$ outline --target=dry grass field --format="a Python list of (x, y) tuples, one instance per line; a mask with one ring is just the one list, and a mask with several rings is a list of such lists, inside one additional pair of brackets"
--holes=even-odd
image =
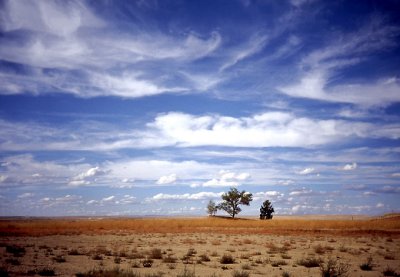
[(248, 276), (400, 276), (400, 216), (395, 214), (377, 218), (325, 217), (279, 217), (266, 221), (254, 219), (200, 218), (91, 218), (37, 219), (0, 219), (0, 250), (1, 276), (140, 276), (145, 277), (168, 276), (231, 276), (235, 277)]

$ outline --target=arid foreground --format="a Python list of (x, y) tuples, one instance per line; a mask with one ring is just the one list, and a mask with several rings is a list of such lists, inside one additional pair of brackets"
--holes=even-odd
[(4, 219), (0, 221), (0, 246), (1, 276), (24, 276), (29, 275), (58, 276), (218, 276), (320, 276), (324, 272), (330, 271), (333, 276), (399, 276), (400, 270), (400, 217), (395, 215), (380, 218), (357, 220), (346, 220), (330, 219), (324, 220), (306, 219), (275, 219), (268, 221), (249, 219), (232, 220), (220, 218), (164, 219), (123, 219), (119, 218), (93, 219), (39, 219), (23, 220)]

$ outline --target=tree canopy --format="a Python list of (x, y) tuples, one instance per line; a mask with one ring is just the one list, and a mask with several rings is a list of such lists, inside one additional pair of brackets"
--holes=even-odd
[(216, 203), (212, 200), (210, 200), (207, 206), (207, 212), (210, 216), (214, 216), (216, 213), (218, 209)]
[(270, 201), (269, 200), (265, 200), (267, 201), (264, 201), (260, 209), (260, 219), (272, 219), (273, 215), (271, 214), (274, 213), (274, 209)]
[(253, 199), (252, 198), (252, 194), (243, 190), (243, 191), (239, 192), (236, 188), (232, 188), (226, 193), (225, 193), (221, 196), (223, 201), (223, 202), (218, 205), (217, 208), (223, 210), (229, 214), (232, 218), (235, 218), (235, 214), (236, 215), (241, 212), (241, 208), (238, 206), (243, 205), (250, 205), (250, 203)]

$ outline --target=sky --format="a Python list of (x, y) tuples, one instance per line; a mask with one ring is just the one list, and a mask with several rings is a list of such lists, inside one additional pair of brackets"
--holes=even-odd
[(234, 187), (254, 194), (252, 203), (239, 215), (258, 216), (261, 203), (269, 198), (277, 215), (325, 214), (357, 214), (376, 215), (400, 211), (400, 5), (396, 0), (375, 1), (268, 0), (208, 0), (66, 1), (0, 1), (0, 216), (205, 216), (208, 200), (219, 202), (223, 193)]

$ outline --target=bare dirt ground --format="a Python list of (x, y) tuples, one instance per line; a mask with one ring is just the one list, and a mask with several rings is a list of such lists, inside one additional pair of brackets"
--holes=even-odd
[[(32, 275), (52, 276), (104, 276), (107, 270), (115, 270), (109, 276), (245, 276), (321, 276), (322, 271), (330, 265), (337, 274), (332, 276), (399, 276), (400, 270), (400, 229), (398, 216), (375, 220), (367, 219), (345, 223), (335, 218), (330, 224), (312, 219), (304, 219), (294, 225), (291, 218), (276, 219), (276, 223), (262, 223), (251, 219), (235, 221), (224, 219), (216, 219), (211, 223), (206, 219), (166, 219), (160, 222), (158, 219), (136, 220), (127, 224), (130, 219), (121, 219), (112, 223), (100, 219), (89, 225), (76, 225), (76, 234), (59, 228), (66, 222), (50, 220), (42, 224), (32, 221), (19, 225), (17, 221), (0, 221), (0, 262), (2, 270), (0, 276), (23, 276)], [(104, 272), (98, 275), (78, 275), (89, 271)], [(164, 233), (156, 226), (152, 229), (150, 225), (163, 225)], [(259, 224), (264, 224), (269, 232), (263, 230)], [(365, 222), (370, 223), (370, 228), (364, 229)], [(79, 224), (88, 219), (78, 219)], [(251, 225), (255, 228), (244, 228)]]

